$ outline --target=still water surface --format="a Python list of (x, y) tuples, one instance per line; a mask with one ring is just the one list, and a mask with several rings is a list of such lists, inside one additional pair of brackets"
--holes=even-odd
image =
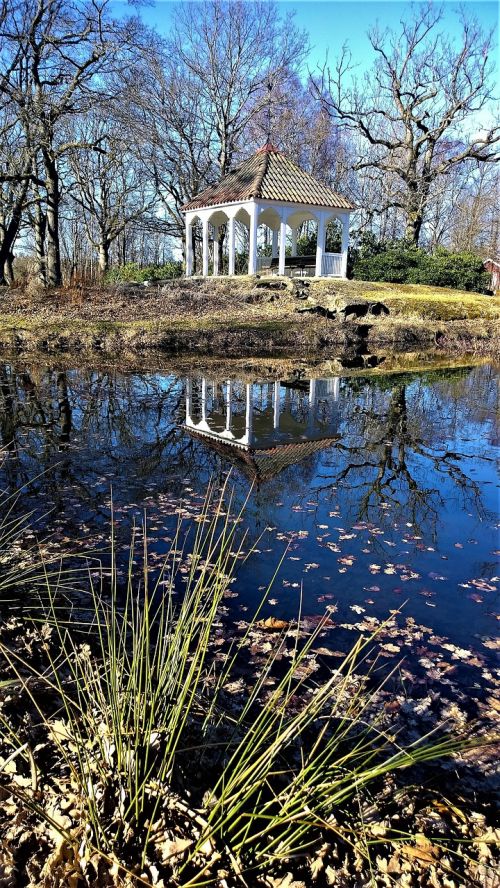
[(34, 508), (55, 545), (77, 539), (89, 546), (100, 543), (108, 534), (111, 485), (117, 524), (126, 536), (130, 522), (147, 512), (151, 557), (158, 560), (169, 546), (180, 496), (187, 521), (200, 507), (209, 478), (221, 481), (231, 469), (237, 504), (251, 491), (244, 522), (260, 550), (240, 570), (233, 588), (235, 614), (248, 615), (255, 607), (285, 548), (289, 546), (265, 613), (288, 619), (296, 616), (302, 587), (304, 615), (321, 614), (329, 604), (338, 607), (334, 619), (340, 623), (373, 617), (383, 618), (402, 605), (405, 618), (411, 617), (460, 650), (460, 663), (477, 654), (490, 665), (494, 657), (500, 616), (500, 589), (496, 410), (498, 395), (495, 368), (491, 365), (414, 373), (359, 375), (311, 380), (293, 376), (289, 379), (224, 378), (98, 369), (71, 369), (14, 363), (1, 365), (0, 417), (3, 449), (1, 488), (24, 489), (23, 510)]

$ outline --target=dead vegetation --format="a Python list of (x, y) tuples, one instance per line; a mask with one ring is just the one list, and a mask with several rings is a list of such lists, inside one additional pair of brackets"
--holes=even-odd
[(233, 279), (178, 279), (162, 285), (120, 284), (93, 287), (75, 285), (43, 293), (20, 288), (4, 289), (0, 294), (0, 347), (21, 351), (119, 351), (127, 348), (139, 350), (156, 348), (175, 353), (186, 351), (203, 354), (222, 352), (229, 355), (251, 355), (293, 352), (302, 355), (348, 348), (389, 347), (403, 351), (419, 347), (492, 354), (500, 320), (500, 300), (463, 292), (417, 286), (367, 283), (355, 281), (237, 277)]
[[(326, 638), (337, 629), (334, 606), (322, 616), (287, 621), (255, 616), (232, 624), (223, 616), (234, 568), (244, 542), (235, 532), (240, 516), (222, 512), (218, 499), (204, 504), (193, 549), (186, 545), (180, 525), (159, 577), (149, 573), (146, 547), (144, 580), (139, 595), (131, 559), (126, 594), (115, 570), (101, 566), (97, 580), (71, 589), (71, 604), (66, 599), (68, 573), (56, 568), (46, 552), (47, 581), (32, 616), (7, 615), (0, 628), (0, 885), (33, 888), (122, 888), (212, 885), (224, 888), (326, 888), (330, 886), (388, 888), (494, 886), (499, 836), (490, 802), (484, 797), (484, 778), (492, 779), (496, 753), (484, 734), (477, 734), (471, 751), (455, 738), (464, 734), (467, 713), (435, 692), (409, 698), (404, 687), (391, 686), (392, 666), (383, 680), (380, 660), (400, 653), (401, 633), (412, 644), (420, 631), (411, 619), (400, 629), (394, 617), (376, 626), (364, 616), (351, 651), (325, 670), (324, 658), (336, 657)], [(0, 546), (7, 561), (13, 544), (10, 526), (0, 527)], [(376, 675), (361, 666), (372, 646), (379, 645)], [(173, 604), (177, 576), (187, 579), (183, 603)], [(15, 563), (10, 592), (16, 590)], [(164, 598), (154, 595), (160, 582)], [(462, 654), (451, 647), (452, 658)]]

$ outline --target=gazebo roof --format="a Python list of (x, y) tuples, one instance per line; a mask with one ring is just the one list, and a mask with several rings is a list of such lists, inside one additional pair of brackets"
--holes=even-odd
[(181, 208), (184, 212), (216, 205), (221, 205), (255, 199), (295, 203), (338, 209), (351, 210), (355, 207), (348, 199), (334, 191), (303, 170), (292, 160), (271, 144), (266, 144), (217, 183), (201, 192)]
[(202, 440), (213, 450), (237, 466), (243, 473), (253, 481), (260, 482), (265, 482), (276, 476), (284, 469), (300, 462), (306, 458), (329, 447), (338, 442), (339, 436), (278, 445), (263, 449), (248, 448), (235, 445), (229, 441), (225, 441), (215, 435), (210, 435), (190, 427), (184, 426), (190, 435)]

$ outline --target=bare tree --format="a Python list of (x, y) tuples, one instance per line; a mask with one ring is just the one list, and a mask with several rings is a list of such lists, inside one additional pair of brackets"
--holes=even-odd
[(273, 143), (291, 157), (302, 167), (331, 187), (349, 193), (354, 185), (355, 178), (352, 172), (352, 165), (355, 159), (351, 154), (350, 141), (338, 126), (334, 119), (320, 107), (298, 74), (293, 70), (284, 72), (272, 89), (269, 105), (264, 107), (260, 104), (254, 117), (249, 123), (246, 134), (246, 150), (259, 147), (271, 135)]
[(410, 19), (401, 21), (401, 30), (373, 28), (368, 34), (376, 57), (374, 65), (360, 83), (354, 76), (351, 55), (346, 46), (332, 71), (326, 64), (319, 77), (313, 81), (313, 88), (326, 110), (338, 120), (340, 125), (361, 137), (361, 144), (369, 149), (368, 157), (361, 156), (355, 166), (358, 171), (369, 171), (381, 177), (396, 177), (400, 182), (399, 193), (391, 195), (392, 206), (404, 211), (406, 227), (405, 236), (412, 243), (418, 244), (432, 191), (436, 184), (455, 167), (473, 159), (485, 164), (499, 160), (500, 127), (494, 125), (478, 132), (477, 116), (481, 111), (485, 116), (492, 100), (492, 34), (486, 35), (474, 19), (461, 12), (462, 35), (459, 45), (455, 45), (439, 28), (443, 9), (428, 3), (417, 8)]
[(149, 183), (144, 174), (144, 164), (128, 149), (126, 134), (120, 132), (116, 122), (102, 119), (100, 115), (92, 114), (79, 129), (79, 141), (99, 145), (99, 151), (85, 151), (77, 150), (70, 152), (69, 159), (74, 184), (69, 193), (71, 197), (83, 211), (83, 222), (89, 243), (97, 252), (100, 273), (104, 274), (109, 268), (111, 246), (128, 225), (151, 211), (157, 200), (156, 195), (148, 187)]
[(12, 265), (14, 245), (20, 229), (26, 204), (32, 169), (32, 156), (16, 119), (9, 108), (2, 108), (0, 112), (0, 129), (1, 133), (0, 146), (0, 284), (12, 283), (13, 277)]
[[(190, 72), (181, 66), (161, 40), (152, 41), (146, 53), (140, 55), (134, 66), (127, 72), (125, 85), (122, 89), (120, 101), (114, 103), (114, 112), (122, 127), (132, 136), (133, 148), (155, 190), (156, 195), (162, 205), (166, 220), (166, 233), (178, 237), (183, 237), (184, 222), (180, 208), (191, 196), (204, 187), (213, 178), (214, 160), (211, 150), (213, 142), (213, 121), (206, 115), (199, 84)], [(115, 92), (120, 95), (120, 87)]]
[(200, 100), (200, 109), (206, 120), (213, 121), (214, 127), (211, 150), (217, 161), (217, 173), (221, 176), (228, 172), (238, 151), (250, 122), (264, 109), (269, 108), (274, 88), (290, 72), (298, 69), (306, 54), (308, 43), (306, 35), (298, 31), (290, 16), (282, 19), (275, 4), (269, 0), (256, 0), (251, 4), (238, 0), (207, 0), (198, 4), (185, 3), (178, 8), (170, 50), (198, 85)]
[(193, 195), (225, 174), (240, 156), (252, 147), (250, 124), (260, 116), (269, 114), (277, 95), (276, 85), (299, 67), (307, 50), (307, 38), (297, 31), (290, 18), (282, 19), (272, 0), (259, 0), (251, 4), (237, 0), (206, 0), (206, 2), (181, 4), (177, 9), (172, 36), (166, 42), (156, 37), (128, 74), (128, 87), (121, 105), (122, 117), (133, 130), (137, 149), (150, 170), (166, 215), (168, 233), (179, 237), (183, 236), (184, 222), (180, 208)]
[(67, 152), (77, 147), (97, 149), (99, 145), (87, 146), (67, 138), (67, 123), (75, 116), (86, 112), (101, 98), (104, 75), (110, 71), (127, 48), (131, 27), (129, 23), (120, 25), (108, 19), (109, 0), (3, 0), (8, 12), (0, 36), (5, 50), (1, 83), (3, 93), (16, 108), (18, 117), (34, 153), (39, 159), (38, 168), (46, 206), (44, 219), (46, 278), (47, 285), (58, 286), (62, 280), (59, 234), (59, 221), (61, 197), (60, 165)]
[(470, 172), (452, 205), (447, 232), (451, 248), (460, 251), (474, 251), (485, 257), (497, 258), (500, 254), (500, 179), (498, 169), (479, 165)]

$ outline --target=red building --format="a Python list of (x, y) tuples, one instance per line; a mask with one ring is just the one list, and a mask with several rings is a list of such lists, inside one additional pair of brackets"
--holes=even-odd
[(500, 290), (500, 261), (489, 258), (483, 261), (484, 266), (485, 270), (491, 273), (491, 280), (490, 289), (494, 292)]

